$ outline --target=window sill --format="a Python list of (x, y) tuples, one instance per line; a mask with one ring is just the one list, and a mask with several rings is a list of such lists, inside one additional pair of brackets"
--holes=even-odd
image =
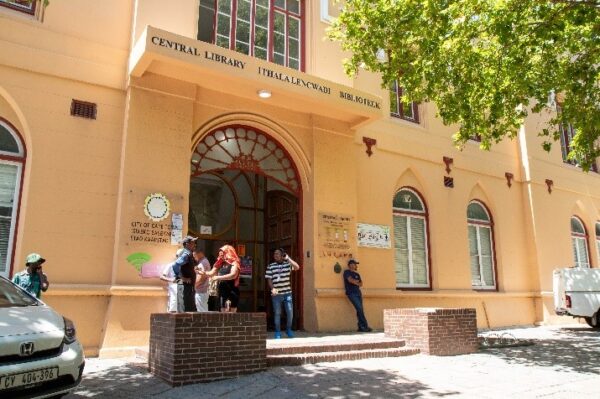
[[(563, 160), (563, 165), (567, 166), (569, 169), (573, 169), (583, 172), (583, 171), (582, 167), (577, 164), (570, 163)], [(586, 173), (591, 173), (600, 174), (600, 169), (595, 170), (591, 169)]]
[(405, 118), (398, 115), (392, 114), (390, 114), (390, 118), (396, 120), (402, 121), (408, 123), (416, 125), (420, 125), (420, 121), (417, 119), (418, 120), (407, 118)]
[(419, 123), (413, 122), (403, 119), (396, 117), (390, 115), (388, 119), (387, 120), (394, 124), (410, 128), (415, 129), (426, 131), (425, 127), (420, 121)]
[(416, 286), (399, 286), (395, 288), (398, 291), (432, 291), (432, 289), (430, 286), (426, 287)]
[(5, 18), (11, 18), (17, 20), (17, 18), (20, 22), (41, 23), (40, 18), (35, 13), (31, 13), (3, 5), (0, 5), (0, 18), (4, 17)]
[(478, 292), (498, 292), (498, 288), (496, 287), (472, 287), (473, 291)]

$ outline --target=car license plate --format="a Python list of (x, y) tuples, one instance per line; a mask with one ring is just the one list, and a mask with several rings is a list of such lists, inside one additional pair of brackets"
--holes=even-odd
[(0, 390), (9, 389), (21, 386), (36, 384), (51, 380), (54, 380), (58, 378), (58, 367), (54, 367), (50, 368), (47, 368), (15, 374), (0, 376)]

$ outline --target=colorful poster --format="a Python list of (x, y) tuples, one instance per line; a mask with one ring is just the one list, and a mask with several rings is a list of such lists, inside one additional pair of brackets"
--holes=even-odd
[(362, 247), (383, 248), (387, 249), (391, 248), (390, 226), (380, 225), (357, 223), (358, 237), (358, 245)]
[(248, 256), (241, 256), (240, 259), (241, 264), (240, 277), (243, 278), (251, 278), (252, 276), (252, 265), (253, 261), (252, 257)]

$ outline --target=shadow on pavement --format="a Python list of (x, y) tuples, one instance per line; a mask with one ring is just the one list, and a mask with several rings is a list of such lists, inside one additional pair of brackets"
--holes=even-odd
[(304, 393), (303, 397), (326, 398), (334, 397), (339, 398), (404, 398), (441, 397), (458, 394), (458, 392), (436, 390), (421, 382), (404, 378), (395, 373), (380, 369), (343, 368), (338, 366), (334, 369), (330, 366), (317, 364), (303, 367), (288, 367), (277, 370), (276, 374), (282, 378), (290, 388), (297, 393)]
[(509, 363), (525, 365), (548, 367), (558, 371), (562, 371), (595, 374), (600, 375), (600, 331), (585, 327), (560, 328), (556, 338), (548, 339), (533, 339), (534, 345), (527, 347), (520, 347), (489, 349), (484, 352), (495, 355)]
[(144, 364), (119, 364), (99, 371), (90, 370), (84, 374), (84, 379), (77, 391), (65, 398), (216, 398), (279, 398), (400, 398), (439, 397), (458, 394), (457, 392), (436, 390), (420, 382), (403, 378), (391, 372), (381, 369), (372, 369), (332, 367), (325, 364), (310, 365), (294, 367), (272, 368), (265, 372), (233, 379), (173, 388), (147, 372)]
[(65, 397), (66, 398), (126, 398), (151, 397), (162, 392), (168, 391), (171, 387), (149, 373), (144, 363), (122, 363), (117, 365), (100, 370), (86, 369), (83, 376), (82, 382), (75, 392)]

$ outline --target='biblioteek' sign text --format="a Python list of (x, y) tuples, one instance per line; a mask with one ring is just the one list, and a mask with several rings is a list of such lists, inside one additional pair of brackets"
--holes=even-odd
[[(194, 57), (198, 57), (213, 63), (225, 65), (232, 68), (243, 70), (247, 70), (248, 62), (210, 50), (203, 50), (193, 45), (186, 44), (178, 41), (157, 36), (151, 36), (151, 43), (154, 45), (167, 48), (173, 51), (184, 53)], [(262, 66), (257, 66), (257, 74), (262, 77), (279, 81), (291, 85), (296, 86), (321, 93), (325, 95), (331, 95), (335, 91), (324, 82), (319, 82), (313, 79), (308, 79), (307, 75), (300, 73), (296, 76), (290, 68), (290, 72), (282, 72)], [(336, 95), (341, 99), (351, 103), (358, 104), (373, 109), (381, 110), (381, 105), (379, 101), (374, 100), (338, 89)]]

